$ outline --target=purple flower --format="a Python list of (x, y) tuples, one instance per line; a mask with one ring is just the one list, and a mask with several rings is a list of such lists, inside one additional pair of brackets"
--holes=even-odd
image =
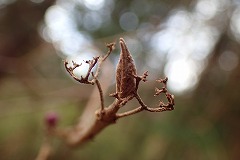
[(55, 112), (50, 112), (46, 114), (45, 117), (45, 122), (47, 126), (47, 127), (52, 128), (56, 126), (58, 122), (59, 117), (58, 116)]

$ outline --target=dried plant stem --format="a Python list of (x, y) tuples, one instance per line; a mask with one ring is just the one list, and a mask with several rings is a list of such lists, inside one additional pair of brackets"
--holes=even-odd
[(100, 71), (102, 63), (105, 61), (112, 52), (114, 50), (115, 44), (116, 43), (111, 43), (106, 45), (108, 49), (108, 51), (106, 55), (101, 57), (100, 56), (100, 61), (99, 61), (97, 69), (95, 75), (92, 73), (94, 78), (93, 80), (94, 84), (95, 82), (97, 86), (99, 92), (101, 105), (100, 110), (103, 111), (104, 109), (104, 101), (102, 88), (100, 83), (98, 79), (98, 78)]
[[(73, 67), (68, 67), (68, 63), (66, 60), (64, 63), (66, 69), (71, 76), (77, 81), (81, 83), (88, 84), (96, 84), (100, 98), (101, 105), (100, 107), (100, 111), (96, 111), (95, 107), (96, 108), (99, 108), (91, 105), (86, 108), (79, 122), (74, 126), (70, 128), (65, 129), (57, 128), (53, 128), (53, 129), (49, 131), (51, 135), (58, 137), (63, 140), (70, 146), (75, 146), (80, 145), (87, 141), (91, 139), (99, 132), (104, 128), (109, 125), (115, 122), (116, 118), (115, 115), (119, 108), (120, 108), (121, 104), (122, 101), (118, 100), (114, 101), (111, 105), (106, 108), (104, 108), (104, 103), (103, 92), (102, 87), (99, 80), (98, 79), (100, 72), (103, 63), (112, 52), (114, 48), (115, 43), (109, 43), (111, 44), (107, 44), (108, 50), (107, 54), (103, 56), (99, 57), (96, 57), (92, 60), (84, 61), (89, 64), (89, 68), (87, 73), (85, 77), (78, 78), (73, 74), (74, 69), (81, 66), (81, 64), (77, 64), (73, 61)], [(93, 67), (97, 64), (98, 64), (95, 74), (92, 71)], [(89, 81), (89, 77), (91, 73), (94, 79), (90, 80)], [(92, 105), (97, 105), (97, 103), (96, 103)]]
[(103, 92), (101, 86), (101, 85), (98, 79), (95, 79), (95, 82), (97, 86), (99, 93), (101, 105), (100, 110), (103, 111), (104, 109), (104, 103)]
[(146, 108), (147, 111), (154, 112), (158, 112), (169, 111), (173, 110), (173, 108), (165, 107), (151, 108), (150, 107)]
[[(157, 80), (157, 82), (162, 83), (163, 87), (160, 89), (156, 88), (155, 90), (156, 92), (154, 96), (157, 96), (163, 93), (168, 101), (167, 105), (161, 101), (160, 102), (157, 107), (153, 108), (149, 107), (145, 104), (141, 98), (138, 93), (138, 89), (140, 81), (147, 81), (146, 78), (148, 74), (147, 70), (141, 77), (136, 75), (137, 71), (132, 57), (123, 38), (120, 38), (120, 45), (121, 49), (120, 58), (117, 68), (116, 75), (116, 93), (111, 95), (115, 98), (114, 102), (105, 108), (103, 94), (103, 89), (106, 89), (105, 85), (101, 86), (99, 79), (98, 80), (102, 64), (104, 62), (114, 49), (115, 43), (107, 44), (108, 50), (107, 54), (103, 56), (99, 57), (94, 57), (92, 60), (84, 61), (89, 64), (89, 68), (87, 73), (85, 77), (79, 77), (75, 76), (73, 72), (76, 68), (81, 66), (81, 64), (77, 64), (73, 62), (73, 67), (68, 67), (68, 63), (66, 60), (64, 63), (66, 69), (70, 75), (77, 81), (84, 84), (89, 84), (96, 85), (97, 89), (93, 89), (95, 94), (97, 90), (101, 101), (100, 108), (94, 100), (94, 95), (90, 99), (90, 105), (86, 107), (78, 123), (70, 128), (64, 129), (56, 128), (58, 127), (49, 128), (48, 133), (49, 135), (58, 137), (64, 141), (70, 146), (78, 146), (82, 145), (86, 142), (93, 139), (96, 135), (106, 127), (110, 125), (115, 123), (117, 119), (135, 114), (145, 110), (151, 112), (157, 112), (170, 111), (174, 109), (174, 96), (168, 93), (167, 86), (167, 78)], [(125, 105), (133, 98), (137, 98), (136, 99), (140, 105), (139, 107), (123, 113), (117, 113), (119, 109)], [(43, 146), (43, 151), (40, 151), (39, 155), (46, 158), (46, 160), (50, 153), (47, 149), (48, 152), (44, 151), (44, 144)], [(91, 70), (98, 64), (95, 74)], [(94, 79), (88, 80), (91, 73)], [(103, 84), (107, 82), (109, 80), (104, 80)], [(45, 160), (43, 158), (39, 160)]]
[(51, 154), (52, 150), (52, 147), (51, 146), (49, 137), (45, 138), (45, 139), (36, 158), (35, 160), (47, 160)]
[(125, 113), (120, 113), (115, 116), (118, 118), (120, 118), (132, 115), (142, 111), (146, 109), (147, 108), (147, 104), (146, 106), (145, 104), (137, 93), (136, 93), (135, 97), (138, 101), (141, 106), (138, 107), (132, 110), (124, 112)]
[(135, 98), (136, 98), (143, 109), (149, 108), (146, 106), (148, 105), (146, 105), (138, 94), (136, 94)]
[[(158, 89), (157, 87), (156, 91), (155, 96), (160, 95), (158, 94), (164, 93), (166, 98), (167, 98), (168, 102), (167, 104), (164, 104), (161, 100), (158, 107), (154, 108), (148, 107), (143, 101), (137, 92), (137, 90), (135, 96), (135, 97), (139, 103), (140, 105), (140, 106), (132, 110), (122, 113), (117, 114), (116, 116), (118, 119), (124, 117), (129, 116), (135, 114), (144, 110), (151, 112), (157, 112), (170, 111), (174, 109), (174, 96), (169, 93), (168, 92), (166, 88), (167, 86), (167, 78), (163, 79), (160, 79), (156, 82), (163, 83), (163, 85), (162, 89)], [(137, 75), (136, 77), (138, 78)], [(138, 84), (140, 81), (139, 79), (139, 81)]]
[[(65, 59), (64, 64), (65, 68), (70, 75), (72, 77), (77, 81), (81, 83), (87, 84), (91, 84), (94, 85), (96, 80), (98, 78), (100, 71), (102, 63), (103, 63), (112, 52), (115, 46), (115, 43), (109, 43), (111, 44), (107, 44), (108, 51), (106, 55), (104, 56), (98, 57), (94, 57), (92, 58), (94, 59), (90, 60), (84, 62), (89, 64), (89, 67), (87, 73), (85, 77), (81, 76), (79, 79), (73, 72), (76, 68), (81, 66), (83, 64), (78, 64), (73, 61), (72, 60), (73, 67), (68, 67), (68, 63)], [(96, 65), (98, 62), (98, 66), (96, 71), (95, 74), (92, 71), (92, 70)], [(89, 77), (92, 72), (94, 78), (91, 80), (89, 80)]]
[(51, 134), (56, 136), (63, 140), (64, 141), (70, 146), (74, 147), (75, 146), (79, 146), (85, 144), (85, 142), (86, 142), (93, 139), (95, 135), (96, 135), (106, 127), (116, 122), (116, 116), (115, 116), (121, 105), (121, 101), (117, 100), (116, 99), (113, 103), (106, 108), (104, 109), (104, 113), (101, 118), (100, 120), (98, 117), (99, 116), (93, 115), (94, 116), (89, 115), (91, 118), (94, 117), (96, 118), (90, 120), (89, 123), (85, 124), (82, 124), (81, 121), (78, 123), (81, 123), (77, 126), (67, 129), (55, 129), (51, 130)]
[(106, 45), (108, 49), (107, 54), (104, 56), (100, 57), (100, 58), (96, 72), (94, 76), (95, 77), (94, 81), (95, 80), (98, 78), (101, 68), (102, 63), (107, 59), (110, 54), (111, 54), (115, 47), (115, 43), (110, 43)]
[(174, 109), (170, 107), (163, 107), (151, 108), (146, 106), (142, 107), (144, 106), (140, 106), (132, 110), (124, 112), (125, 113), (120, 113), (116, 114), (117, 119), (128, 116), (138, 113), (145, 110), (151, 112), (157, 112), (170, 111)]
[(138, 107), (132, 110), (124, 112), (125, 113), (120, 113), (116, 114), (116, 116), (118, 119), (124, 117), (129, 116), (135, 114), (144, 110), (145, 109), (141, 106)]

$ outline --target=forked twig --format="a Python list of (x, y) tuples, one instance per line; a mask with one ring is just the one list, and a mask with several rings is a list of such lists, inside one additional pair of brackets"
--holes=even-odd
[[(136, 92), (135, 98), (136, 98), (140, 105), (140, 106), (132, 110), (124, 112), (125, 113), (120, 113), (116, 114), (117, 118), (120, 118), (135, 114), (145, 110), (151, 112), (157, 112), (170, 111), (174, 109), (174, 96), (172, 94), (168, 93), (168, 91), (166, 87), (167, 86), (167, 82), (168, 78), (167, 77), (164, 79), (160, 79), (156, 81), (163, 84), (164, 86), (160, 89), (156, 88), (156, 92), (154, 96), (157, 96), (161, 94), (161, 93), (165, 94), (166, 99), (167, 97), (168, 102), (166, 105), (164, 102), (160, 101), (158, 106), (154, 108), (148, 107), (142, 100), (138, 93)], [(145, 77), (144, 77), (145, 79), (147, 78)]]
[[(85, 77), (81, 76), (79, 79), (73, 72), (76, 68), (81, 66), (83, 64), (77, 64), (76, 62), (72, 61), (73, 67), (68, 67), (68, 63), (65, 59), (64, 64), (66, 70), (67, 70), (71, 77), (72, 77), (77, 81), (81, 83), (88, 84), (92, 84), (92, 85), (96, 84), (99, 91), (101, 106), (101, 110), (105, 109), (104, 108), (104, 100), (101, 85), (98, 79), (98, 78), (100, 71), (102, 63), (106, 60), (109, 55), (111, 54), (115, 47), (115, 43), (111, 43), (106, 45), (108, 49), (108, 50), (107, 54), (103, 56), (94, 57), (92, 58), (94, 59), (85, 61), (85, 63), (89, 64), (89, 67), (87, 73)], [(92, 70), (96, 65), (98, 62), (98, 66), (96, 71), (95, 74), (94, 74)], [(91, 80), (89, 80), (89, 77), (91, 73), (93, 77), (93, 79)]]

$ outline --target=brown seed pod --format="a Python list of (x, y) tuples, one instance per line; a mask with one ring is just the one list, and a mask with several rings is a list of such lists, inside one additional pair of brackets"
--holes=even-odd
[(116, 75), (116, 88), (119, 98), (125, 98), (133, 94), (136, 88), (136, 81), (134, 77), (136, 74), (136, 69), (133, 58), (132, 57), (130, 52), (129, 51), (123, 38), (120, 38), (120, 49), (121, 47), (120, 58), (117, 66)]

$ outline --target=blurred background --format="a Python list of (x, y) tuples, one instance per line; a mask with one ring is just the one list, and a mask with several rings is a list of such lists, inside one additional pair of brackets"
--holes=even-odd
[[(145, 70), (149, 71), (149, 83), (141, 85), (140, 93), (147, 104), (152, 105), (157, 104), (157, 99), (153, 97), (156, 78), (169, 76), (169, 88), (176, 98), (176, 106), (174, 111), (159, 113), (141, 113), (119, 120), (116, 125), (112, 125), (99, 134), (94, 140), (83, 147), (72, 149), (68, 148), (59, 139), (54, 140), (54, 154), (50, 159), (89, 160), (123, 159), (156, 160), (235, 160), (240, 159), (240, 127), (239, 123), (240, 117), (240, 67), (239, 63), (240, 53), (240, 0), (102, 0), (0, 0), (0, 160), (35, 159), (43, 140), (44, 134), (44, 115), (48, 112), (55, 112), (59, 114), (60, 120), (59, 126), (68, 126), (75, 123), (88, 101), (93, 87), (76, 83), (68, 75), (63, 67), (62, 59), (73, 60), (80, 63), (84, 60), (89, 60), (94, 56), (106, 53), (105, 43), (117, 42), (121, 36), (125, 39), (137, 65), (139, 75)], [(107, 93), (114, 92), (114, 76), (113, 72), (119, 56), (119, 44), (105, 65), (110, 69), (109, 74), (110, 80), (105, 100), (109, 103), (114, 99), (108, 98)], [(85, 73), (86, 65), (76, 70), (77, 76)], [(131, 104), (125, 107), (127, 109), (135, 106)]]

